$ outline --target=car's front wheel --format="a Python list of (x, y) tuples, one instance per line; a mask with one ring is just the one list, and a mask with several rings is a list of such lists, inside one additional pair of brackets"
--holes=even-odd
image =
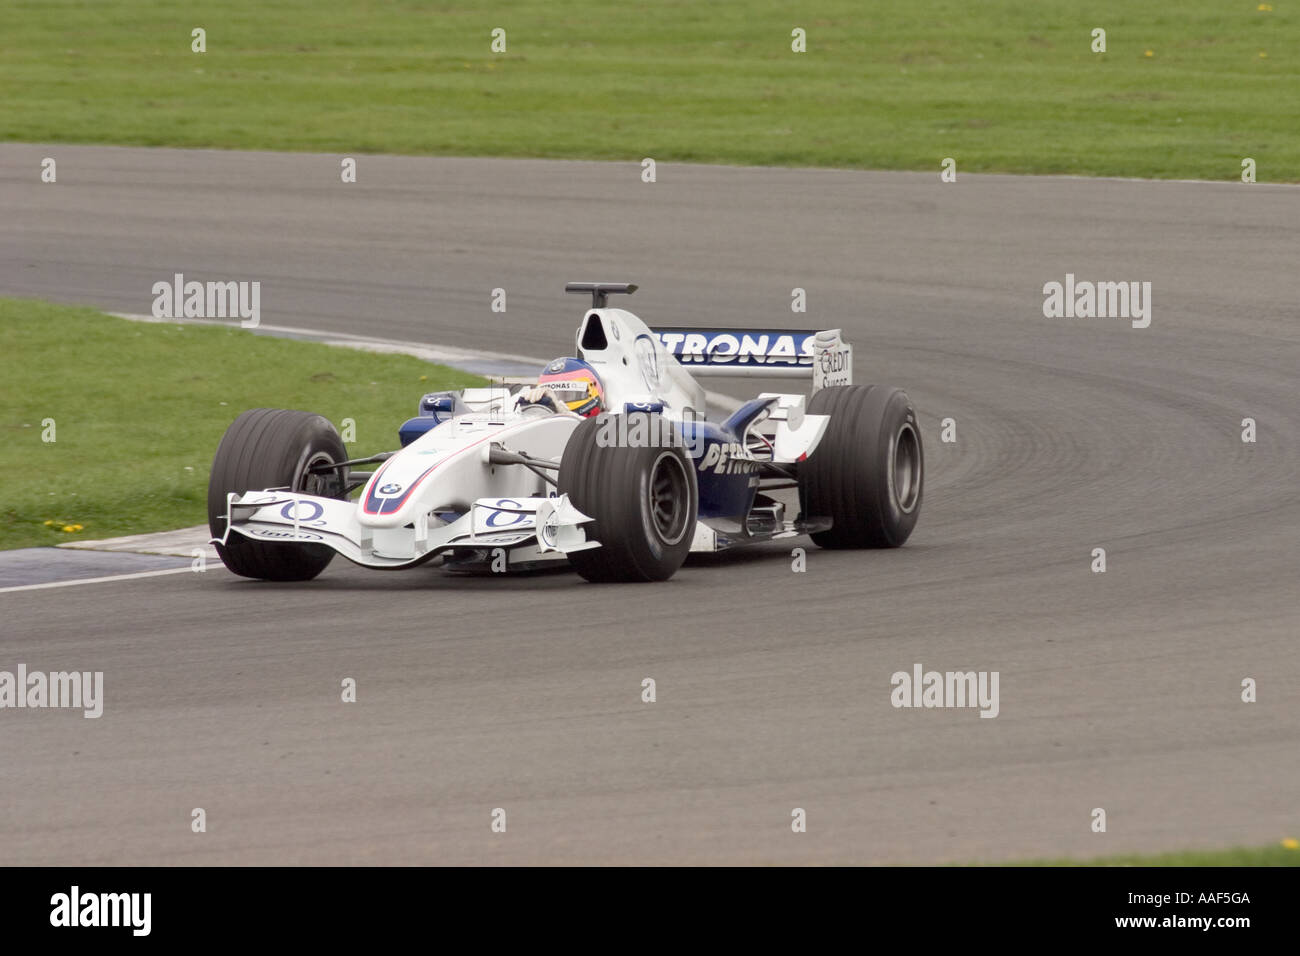
[[(207, 500), (210, 531), (215, 539), (226, 535), (227, 494), (281, 487), (323, 497), (340, 497), (346, 481), (345, 471), (312, 471), (316, 466), (347, 461), (346, 451), (338, 431), (325, 417), (307, 412), (277, 409), (256, 409), (245, 412), (231, 424), (218, 446), (212, 466)], [(330, 562), (335, 552), (326, 545), (293, 542), (272, 543), (253, 540), (235, 532), (215, 546), (226, 567), (241, 576), (276, 581), (304, 581), (318, 576)]]
[(569, 561), (586, 580), (594, 582), (662, 581), (672, 576), (686, 559), (694, 536), (698, 507), (698, 490), (694, 466), (673, 426), (657, 414), (629, 413), (620, 427), (613, 417), (604, 415), (584, 421), (571, 435), (561, 461), (557, 485), (575, 507), (595, 520), (582, 526), (589, 538), (599, 541), (602, 547), (569, 553)]

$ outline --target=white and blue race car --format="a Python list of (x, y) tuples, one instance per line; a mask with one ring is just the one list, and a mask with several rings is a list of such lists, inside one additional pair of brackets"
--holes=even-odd
[[(617, 283), (570, 283), (565, 290), (593, 297), (576, 335), (576, 355), (550, 363), (536, 381), (423, 395), (416, 415), (399, 428), (400, 449), (350, 461), (337, 429), (319, 414), (278, 409), (249, 410), (234, 420), (215, 453), (208, 494), (209, 524), (217, 550), (230, 571), (252, 578), (293, 582), (317, 577), (337, 553), (366, 568), (401, 569), (438, 559), (449, 569), (510, 570), (566, 560), (588, 581), (655, 581), (670, 578), (689, 554), (804, 534), (828, 548), (898, 547), (916, 524), (922, 497), (923, 453), (916, 413), (902, 389), (852, 384), (852, 350), (837, 331), (649, 328), (632, 312), (607, 306), (609, 294), (634, 292), (637, 286)], [(706, 418), (706, 394), (696, 374), (811, 378), (811, 394), (762, 393), (719, 422)], [(779, 491), (798, 490), (799, 513), (791, 519)]]

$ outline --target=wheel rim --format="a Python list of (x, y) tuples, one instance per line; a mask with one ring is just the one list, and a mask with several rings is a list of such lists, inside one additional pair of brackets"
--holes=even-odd
[(326, 451), (318, 451), (302, 461), (296, 472), (292, 490), (305, 494), (321, 497), (333, 498), (337, 496), (338, 484), (338, 471), (312, 473), (311, 469), (319, 465), (334, 463), (335, 459)]
[(901, 511), (905, 514), (911, 513), (915, 508), (920, 495), (922, 462), (919, 439), (911, 423), (905, 423), (900, 429), (893, 443), (892, 458), (889, 475), (892, 496)]
[(684, 535), (689, 521), (689, 483), (684, 466), (678, 456), (666, 450), (656, 460), (650, 472), (648, 486), (647, 505), (651, 526), (664, 544), (673, 545), (680, 541)]

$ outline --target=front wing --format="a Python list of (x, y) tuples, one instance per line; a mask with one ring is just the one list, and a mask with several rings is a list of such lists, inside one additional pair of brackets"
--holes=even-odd
[(421, 514), (411, 526), (386, 528), (365, 526), (358, 519), (356, 502), (325, 498), (281, 490), (271, 490), (227, 495), (227, 531), (213, 542), (224, 544), (232, 533), (262, 542), (324, 544), (355, 563), (371, 568), (398, 569), (422, 563), (439, 554), (458, 548), (493, 549), (535, 544), (538, 552), (562, 554), (600, 546), (598, 541), (589, 540), (581, 526), (592, 519), (571, 505), (566, 494), (556, 497), (486, 498), (476, 500), (465, 514)]

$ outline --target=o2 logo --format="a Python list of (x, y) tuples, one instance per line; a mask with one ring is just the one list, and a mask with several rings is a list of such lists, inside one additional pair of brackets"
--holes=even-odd
[[(309, 523), (324, 524), (325, 522), (319, 520), (323, 514), (323, 506), (316, 502), (308, 501), (288, 502), (282, 509), (280, 513), (284, 519), (301, 523)], [(311, 514), (300, 514), (297, 509), (304, 507), (311, 510)]]
[(507, 508), (520, 509), (521, 505), (516, 501), (509, 499), (501, 499), (496, 502), (496, 510), (491, 512), (485, 522), (487, 528), (505, 528), (525, 522), (532, 517), (531, 513), (518, 510), (501, 510)]

